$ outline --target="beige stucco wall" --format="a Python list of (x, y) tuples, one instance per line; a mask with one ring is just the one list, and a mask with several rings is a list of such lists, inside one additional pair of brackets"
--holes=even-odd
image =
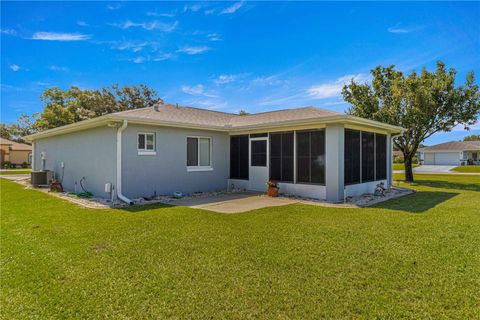
[(29, 161), (29, 153), (30, 155), (31, 151), (25, 151), (11, 150), (10, 152), (9, 161), (13, 164), (19, 165), (25, 162), (28, 163)]

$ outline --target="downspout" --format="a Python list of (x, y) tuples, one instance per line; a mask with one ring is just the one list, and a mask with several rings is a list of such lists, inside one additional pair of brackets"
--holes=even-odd
[(124, 120), (122, 125), (117, 129), (117, 164), (116, 176), (117, 184), (116, 186), (117, 198), (131, 205), (133, 204), (133, 201), (128, 198), (122, 194), (122, 135), (123, 131), (127, 128), (128, 124), (128, 120)]

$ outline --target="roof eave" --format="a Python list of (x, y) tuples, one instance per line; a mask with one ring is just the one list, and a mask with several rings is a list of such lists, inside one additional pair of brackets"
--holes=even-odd
[(297, 120), (289, 120), (271, 123), (265, 123), (253, 125), (235, 126), (216, 126), (197, 124), (192, 124), (168, 121), (162, 121), (151, 119), (147, 119), (121, 116), (121, 115), (110, 114), (86, 120), (41, 132), (23, 137), (28, 141), (32, 141), (53, 136), (84, 130), (107, 124), (112, 121), (120, 121), (127, 120), (133, 124), (140, 124), (171, 127), (182, 128), (206, 130), (210, 131), (231, 132), (250, 130), (259, 130), (294, 126), (336, 123), (345, 123), (354, 124), (383, 129), (392, 134), (401, 134), (406, 130), (400, 127), (362, 118), (342, 114), (305, 119)]
[(84, 120), (82, 121), (43, 131), (30, 135), (24, 137), (24, 139), (31, 142), (40, 139), (58, 135), (63, 134), (79, 131), (96, 127), (100, 126), (104, 124), (108, 123), (109, 120), (116, 119), (110, 115), (105, 115), (96, 118)]
[(265, 123), (253, 125), (235, 126), (231, 127), (229, 131), (232, 132), (237, 132), (249, 130), (260, 130), (265, 129), (286, 127), (308, 125), (336, 123), (347, 123), (360, 125), (373, 127), (383, 129), (393, 134), (402, 134), (405, 130), (404, 128), (383, 123), (376, 121), (351, 116), (347, 115), (340, 114), (329, 116), (298, 120), (288, 120), (279, 122), (271, 123)]

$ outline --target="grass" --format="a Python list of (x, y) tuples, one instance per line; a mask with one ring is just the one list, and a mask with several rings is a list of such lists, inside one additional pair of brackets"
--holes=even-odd
[(480, 173), (480, 165), (471, 165), (467, 166), (459, 166), (452, 169), (452, 171), (460, 172), (465, 173)]
[[(393, 170), (405, 170), (405, 167), (403, 163), (393, 163), (393, 167), (392, 165)], [(412, 166), (413, 168), (418, 167), (418, 164), (412, 164)]]
[(17, 169), (9, 169), (5, 171), (0, 171), (0, 175), (7, 175), (24, 174), (29, 174), (31, 173), (31, 169), (25, 168), (19, 168)]
[(1, 279), (0, 316), (4, 319), (31, 318), (167, 318), (212, 319), (278, 318), (317, 319), (321, 318), (390, 319), (478, 319), (480, 307), (478, 296), (480, 285), (480, 176), (421, 175), (413, 186), (418, 193), (363, 209), (347, 209), (294, 205), (257, 210), (242, 214), (228, 215), (187, 208), (161, 205), (123, 210), (98, 210), (86, 209), (36, 191), (23, 189), (20, 185), (1, 179)]

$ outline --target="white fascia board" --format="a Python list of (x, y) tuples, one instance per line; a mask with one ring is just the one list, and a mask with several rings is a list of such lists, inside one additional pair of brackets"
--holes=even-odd
[(30, 135), (23, 137), (28, 141), (32, 141), (57, 135), (69, 133), (87, 129), (96, 127), (110, 123), (111, 119), (110, 115), (101, 116), (96, 118), (85, 120), (71, 124), (43, 131)]
[(181, 123), (169, 121), (160, 121), (160, 120), (128, 117), (124, 117), (112, 115), (110, 119), (122, 120), (126, 119), (131, 124), (136, 124), (156, 126), (169, 127), (204, 130), (213, 131), (228, 132), (228, 129), (219, 126), (217, 127), (205, 125), (200, 125)]

